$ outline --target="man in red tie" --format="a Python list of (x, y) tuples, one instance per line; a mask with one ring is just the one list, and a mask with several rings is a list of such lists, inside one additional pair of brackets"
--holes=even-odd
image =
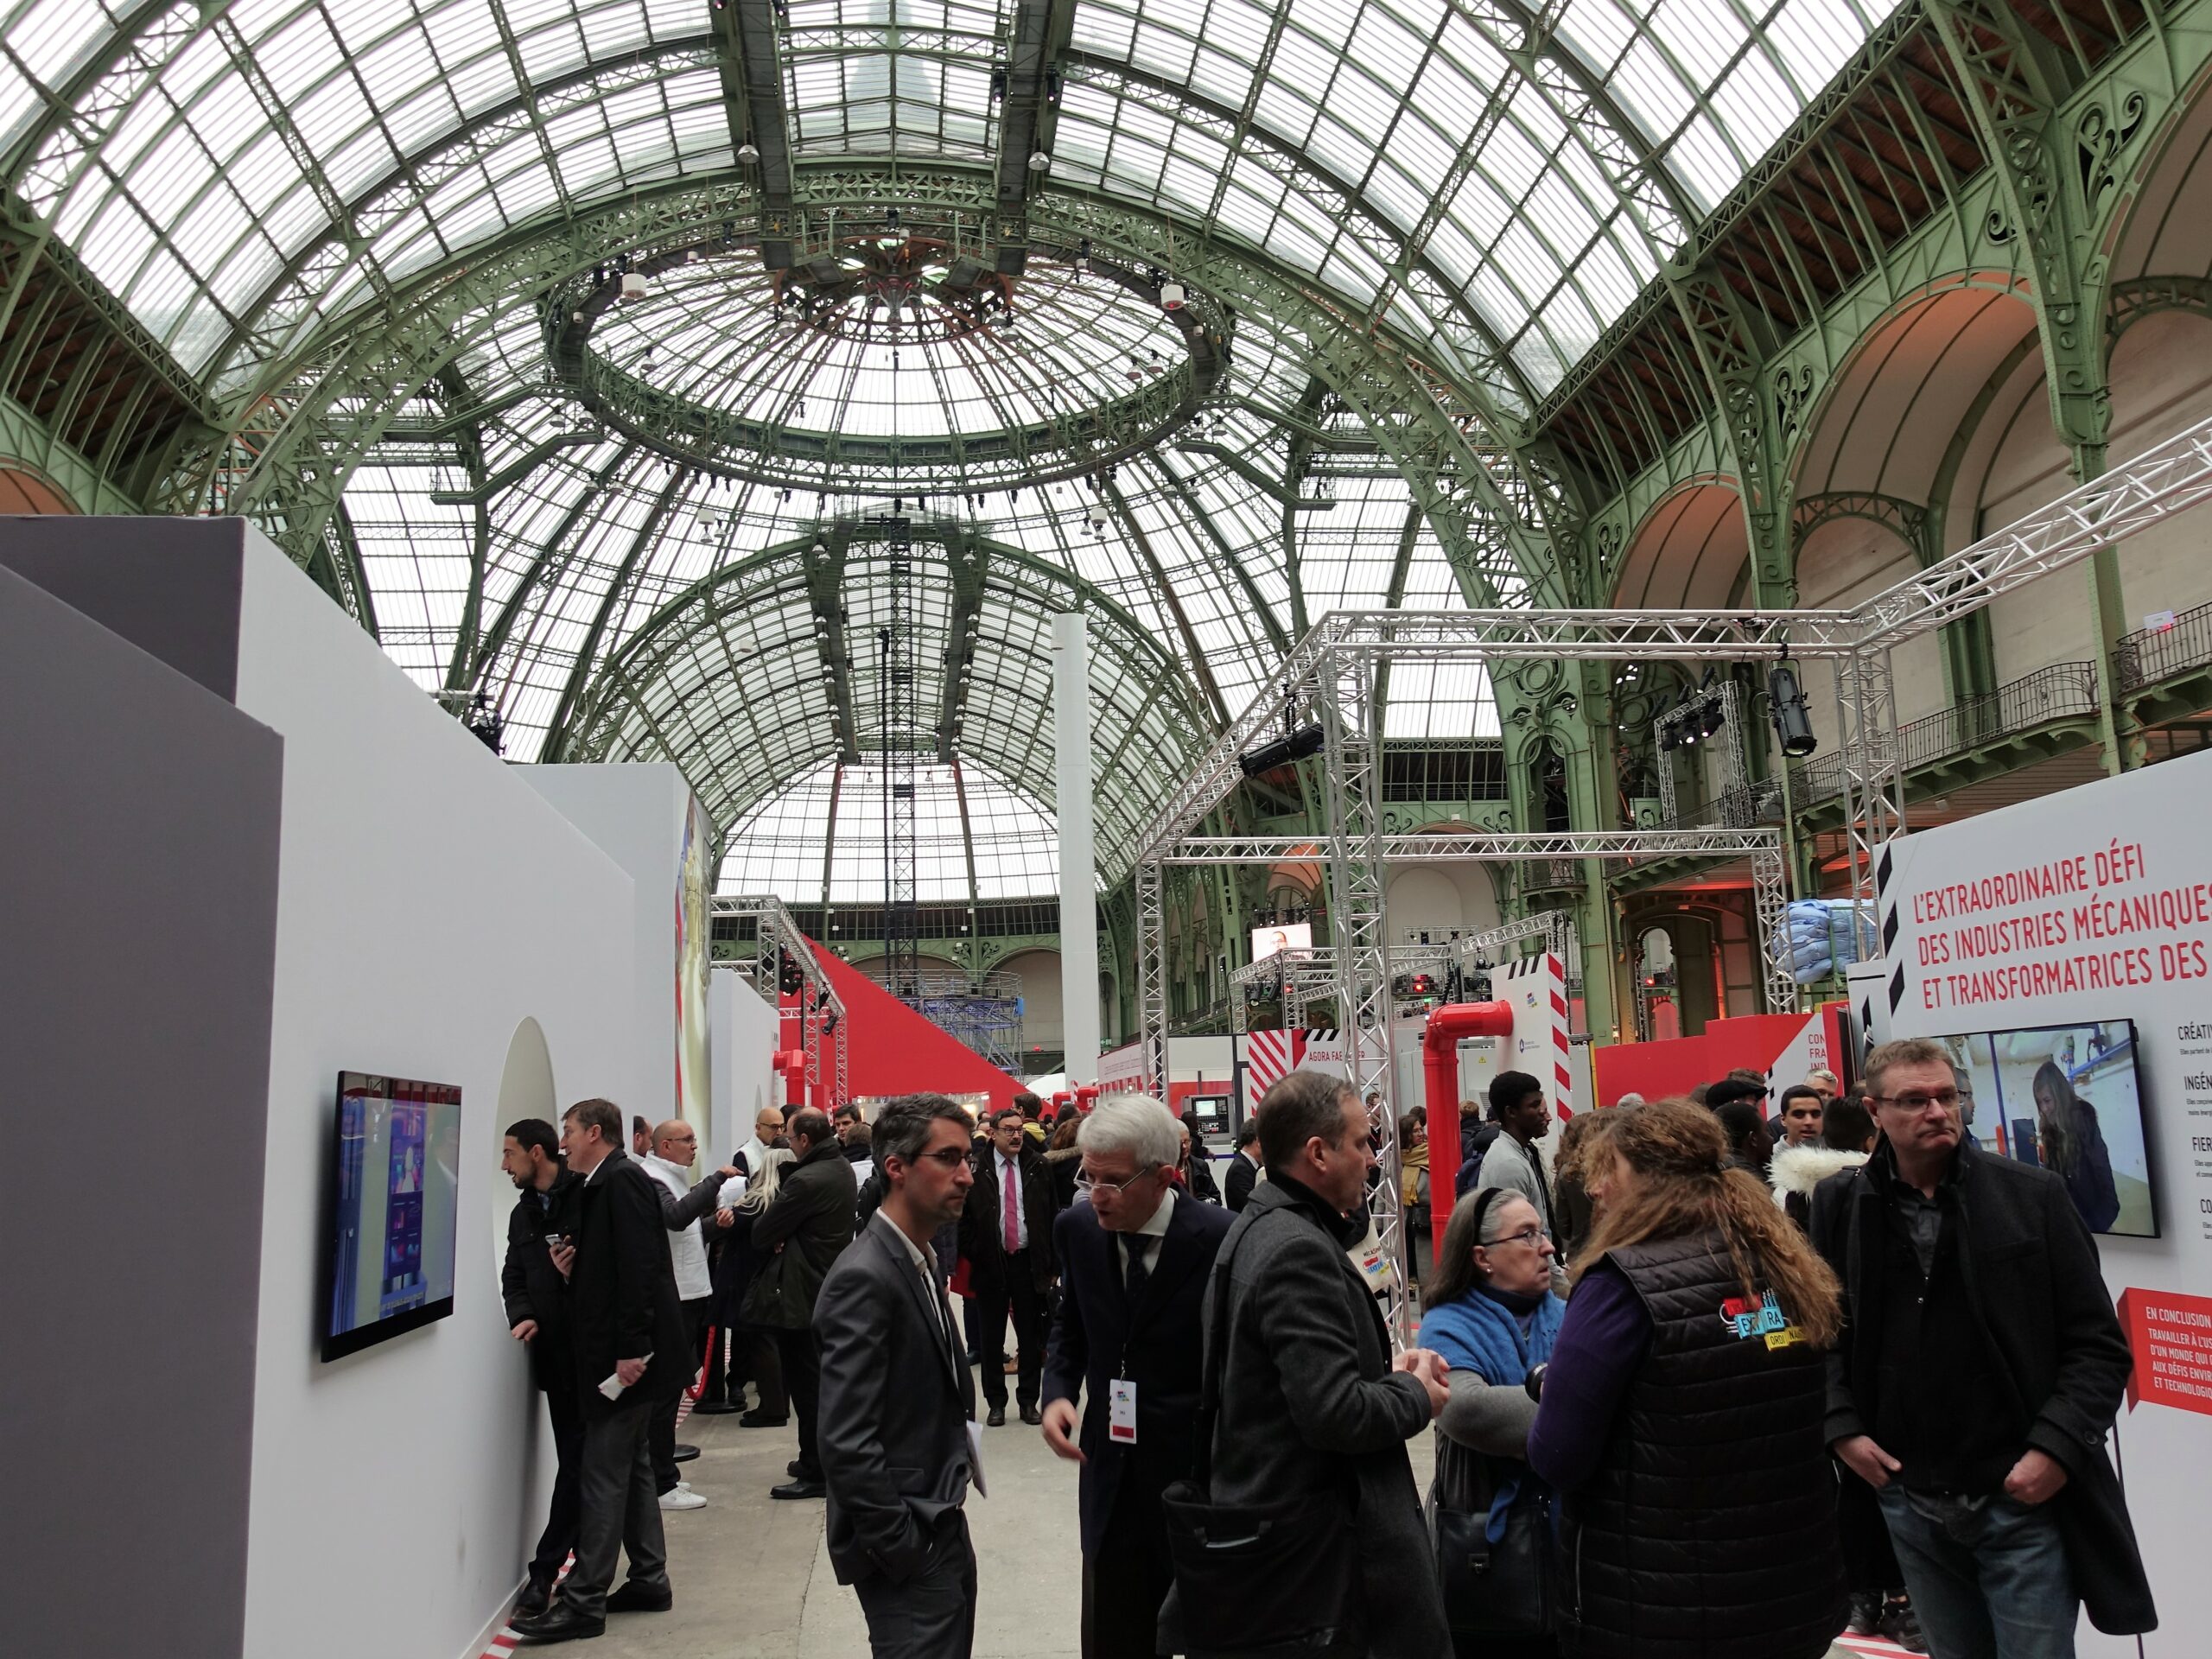
[(1025, 1135), (1022, 1113), (1009, 1107), (991, 1117), (988, 1149), (978, 1155), (975, 1185), (963, 1212), (962, 1251), (969, 1262), (969, 1293), (977, 1301), (982, 1342), (980, 1368), (991, 1427), (1006, 1422), (1005, 1330), (1009, 1311), (1014, 1319), (1018, 1357), (1018, 1399), (1022, 1422), (1033, 1426), (1042, 1423), (1039, 1402), (1046, 1334), (1046, 1300), (1053, 1275), (1052, 1234), (1054, 1210), (1050, 1178), (1033, 1143)]

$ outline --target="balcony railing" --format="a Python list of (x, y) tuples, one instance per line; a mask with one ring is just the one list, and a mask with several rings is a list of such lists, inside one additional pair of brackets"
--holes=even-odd
[[(2056, 721), (2094, 716), (2098, 710), (2095, 664), (2088, 660), (2053, 664), (1994, 690), (1908, 723), (1898, 729), (1902, 766), (1906, 772), (1999, 739), (2020, 734)], [(1841, 753), (1832, 752), (1792, 771), (1794, 804), (1800, 810), (1843, 793)]]
[(2172, 626), (2157, 630), (2139, 630), (2121, 636), (2114, 649), (2115, 688), (2123, 694), (2133, 694), (2155, 683), (2191, 671), (2212, 667), (2212, 601), (2175, 613)]

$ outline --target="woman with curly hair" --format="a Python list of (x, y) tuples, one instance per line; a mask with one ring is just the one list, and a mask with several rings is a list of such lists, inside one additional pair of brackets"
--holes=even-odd
[(1675, 1100), (1605, 1113), (1577, 1160), (1597, 1210), (1549, 1363), (1531, 1382), (1541, 1402), (1527, 1443), (1529, 1465), (1561, 1496), (1567, 1655), (1599, 1659), (1820, 1659), (1845, 1621), (1835, 1520), (1836, 1481), (1823, 1436), (1826, 1351), (1842, 1329), (1836, 1278), (1755, 1176), (1728, 1166), (1729, 1144), (1712, 1113)]

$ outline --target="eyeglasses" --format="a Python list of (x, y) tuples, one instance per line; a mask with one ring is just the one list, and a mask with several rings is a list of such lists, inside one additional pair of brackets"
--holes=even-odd
[(1504, 1235), (1491, 1242), (1491, 1249), (1508, 1243), (1524, 1244), (1533, 1248), (1548, 1236), (1548, 1230), (1540, 1225), (1535, 1225), (1512, 1234)]
[(1141, 1171), (1128, 1179), (1118, 1183), (1101, 1180), (1086, 1171), (1078, 1173), (1075, 1181), (1076, 1190), (1085, 1192), (1091, 1192), (1102, 1188), (1117, 1194), (1123, 1192), (1138, 1182), (1156, 1173), (1148, 1169)]
[(1893, 1096), (1869, 1096), (1878, 1103), (1896, 1105), (1907, 1111), (1915, 1113), (1925, 1111), (1930, 1105), (1938, 1105), (1948, 1110), (1956, 1108), (1961, 1098), (1960, 1091), (1955, 1089), (1936, 1090), (1931, 1093), (1912, 1092)]
[(947, 1147), (934, 1151), (919, 1153), (917, 1158), (935, 1162), (946, 1170), (951, 1170), (969, 1161), (970, 1154), (968, 1149), (961, 1147)]

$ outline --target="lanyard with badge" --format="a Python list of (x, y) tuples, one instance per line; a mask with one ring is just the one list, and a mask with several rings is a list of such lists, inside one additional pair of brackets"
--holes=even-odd
[[(1117, 1376), (1109, 1383), (1109, 1438), (1116, 1444), (1135, 1445), (1137, 1440), (1136, 1410), (1136, 1383), (1127, 1376), (1128, 1334), (1125, 1331), (1122, 1355)], [(1141, 1236), (1131, 1234), (1122, 1236), (1132, 1265), (1141, 1262), (1143, 1245), (1138, 1242)], [(1135, 1313), (1135, 1296), (1128, 1297), (1132, 1325)], [(1126, 1270), (1124, 1275), (1125, 1294), (1128, 1275)]]

